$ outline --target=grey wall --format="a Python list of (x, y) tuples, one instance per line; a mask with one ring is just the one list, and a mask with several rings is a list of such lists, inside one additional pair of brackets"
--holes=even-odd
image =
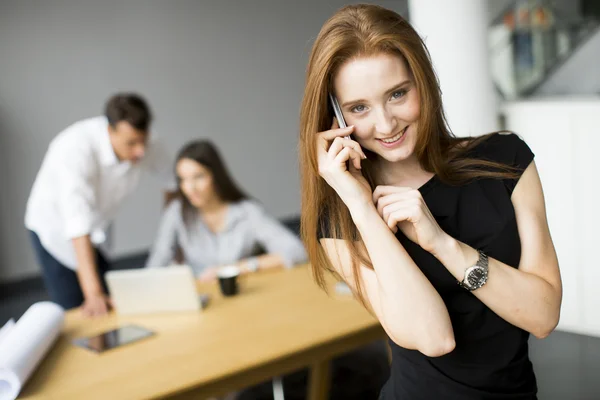
[[(83, 2), (74, 0), (2, 0), (0, 4), (0, 233), (0, 279), (9, 280), (39, 273), (23, 223), (26, 199), (48, 144), (57, 133), (76, 120), (100, 114), (106, 97), (118, 90), (137, 90), (147, 97), (156, 114), (155, 130), (164, 138), (173, 153), (188, 140), (198, 137), (210, 137), (220, 148), (234, 176), (250, 194), (258, 198), (276, 217), (297, 214), (299, 210), (299, 176), (297, 170), (297, 141), (298, 111), (302, 93), (307, 56), (313, 39), (324, 21), (345, 2), (341, 0), (311, 0), (295, 1), (267, 0), (171, 1), (143, 0)], [(115, 224), (115, 255), (121, 255), (146, 249), (153, 239), (161, 207), (159, 183), (146, 178), (136, 194), (125, 204)], [(406, 13), (406, 1), (382, 0), (379, 4)]]

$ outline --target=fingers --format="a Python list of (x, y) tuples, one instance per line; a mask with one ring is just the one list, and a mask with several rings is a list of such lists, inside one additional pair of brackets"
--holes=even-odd
[(401, 208), (394, 211), (388, 214), (387, 218), (384, 219), (390, 229), (392, 229), (395, 233), (397, 230), (397, 225), (404, 221), (413, 221), (413, 209), (406, 207), (408, 208)]
[(378, 213), (391, 230), (396, 233), (398, 229), (398, 225), (404, 222), (412, 224), (418, 223), (422, 218), (425, 205), (419, 193), (416, 194), (411, 190), (395, 193), (380, 197), (376, 205)]
[(354, 162), (348, 164), (348, 169), (351, 174), (356, 177), (362, 177), (362, 173), (359, 170), (363, 168), (357, 168)]
[(378, 185), (373, 192), (373, 199), (374, 203), (377, 203), (381, 197), (399, 193), (403, 193), (405, 194), (414, 191), (418, 192), (418, 190), (408, 187), (388, 186), (382, 185)]
[(91, 312), (91, 317), (96, 317), (106, 315), (108, 311), (106, 303), (103, 301), (98, 301), (97, 303), (93, 305)]
[(395, 202), (411, 201), (414, 203), (419, 204), (424, 203), (420, 192), (415, 189), (404, 187), (382, 186), (377, 186), (373, 193), (373, 201), (379, 210), (384, 207)]
[(355, 151), (349, 147), (344, 147), (335, 157), (333, 161), (336, 164), (345, 168), (345, 163), (350, 160), (355, 169), (361, 169), (361, 156)]
[(95, 316), (103, 316), (107, 314), (108, 314), (108, 305), (104, 302), (103, 302), (99, 304), (95, 314)]
[(420, 206), (413, 204), (403, 204), (395, 203), (397, 204), (392, 204), (385, 207), (382, 212), (382, 218), (387, 222), (390, 220), (395, 220), (394, 225), (398, 223), (403, 221), (416, 222), (419, 220), (420, 210)]
[(423, 203), (420, 197), (416, 196), (410, 192), (400, 193), (384, 196), (379, 198), (379, 199), (375, 204), (379, 214), (383, 215), (384, 211), (395, 205), (402, 206), (419, 208)]
[(404, 223), (407, 224), (413, 225), (418, 222), (419, 218), (419, 213), (418, 209), (412, 206), (399, 206), (388, 206), (393, 208), (385, 210), (382, 218), (388, 227), (395, 233), (397, 232), (398, 226)]
[(81, 307), (81, 311), (83, 316), (87, 318), (90, 318), (107, 315), (109, 311), (112, 307), (113, 308), (111, 299), (107, 297), (100, 297), (89, 300), (84, 301)]
[(87, 304), (89, 305), (84, 305), (81, 310), (84, 317), (89, 318), (93, 318), (95, 315), (96, 317), (96, 312), (95, 308), (91, 305)]
[(356, 169), (361, 169), (361, 160), (367, 157), (358, 143), (352, 140), (338, 137), (333, 140), (327, 152), (323, 150), (319, 157), (319, 169), (321, 177), (330, 172), (340, 170), (338, 169), (346, 170), (346, 162), (350, 161), (350, 164)]
[(390, 214), (396, 211), (404, 209), (410, 206), (405, 203), (401, 202), (396, 202), (398, 203), (393, 203), (384, 207), (378, 205), (378, 212), (381, 217), (387, 222), (388, 218), (389, 218)]
[(321, 132), (318, 135), (321, 141), (321, 142), (325, 142), (330, 141), (338, 137), (345, 137), (351, 135), (354, 129), (353, 125), (343, 128), (336, 128)]
[(332, 161), (343, 148), (348, 147), (352, 148), (355, 152), (359, 154), (362, 159), (365, 159), (366, 157), (361, 147), (357, 142), (350, 139), (340, 138), (342, 137), (336, 137), (333, 141), (328, 151), (328, 156)]
[(319, 133), (318, 151), (319, 163), (325, 170), (326, 156), (332, 163), (345, 147), (351, 147), (353, 151), (359, 154), (359, 158), (357, 163), (355, 154), (348, 153), (353, 155), (346, 157), (346, 161), (352, 158), (352, 164), (358, 169), (360, 169), (360, 159), (364, 159), (367, 157), (358, 143), (348, 137), (353, 132), (353, 126), (341, 129), (337, 128), (337, 123), (334, 119), (331, 130)]

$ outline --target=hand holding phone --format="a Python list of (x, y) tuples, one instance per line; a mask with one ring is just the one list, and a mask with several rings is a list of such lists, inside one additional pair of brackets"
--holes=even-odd
[[(336, 98), (332, 93), (328, 93), (329, 114), (335, 117), (340, 129), (335, 129), (335, 121), (331, 128), (319, 133), (318, 137), (319, 143), (319, 174), (337, 193), (345, 204), (354, 203), (357, 198), (363, 198), (367, 201), (372, 200), (372, 190), (368, 182), (361, 172), (361, 162), (366, 156), (359, 143), (353, 140), (351, 136), (353, 129), (348, 127)], [(338, 289), (343, 292), (344, 288), (340, 285)], [(329, 152), (335, 158), (328, 157)], [(340, 138), (351, 140), (337, 140)]]

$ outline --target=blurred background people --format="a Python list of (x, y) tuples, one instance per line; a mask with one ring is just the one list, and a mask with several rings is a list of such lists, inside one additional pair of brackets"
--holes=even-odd
[[(226, 265), (237, 265), (245, 272), (282, 267), (289, 267), (306, 261), (306, 254), (300, 239), (276, 219), (267, 213), (260, 204), (244, 194), (231, 177), (216, 147), (209, 141), (202, 140), (189, 143), (180, 152), (176, 159), (175, 172), (179, 188), (176, 198), (168, 206), (163, 215), (156, 239), (147, 262), (147, 267), (162, 267), (178, 261), (190, 265), (199, 280), (213, 280), (219, 267)], [(178, 253), (182, 259), (177, 260)]]
[(144, 170), (163, 171), (169, 166), (167, 160), (157, 144), (149, 141), (152, 113), (146, 101), (135, 93), (119, 93), (109, 99), (105, 107), (105, 115), (78, 121), (57, 135), (50, 144), (34, 183), (27, 203), (25, 225), (30, 232), (31, 239), (50, 299), (66, 309), (82, 306), (82, 310), (87, 316), (105, 315), (111, 306), (103, 276), (109, 264), (102, 250), (108, 244), (109, 226), (124, 199), (135, 190)]

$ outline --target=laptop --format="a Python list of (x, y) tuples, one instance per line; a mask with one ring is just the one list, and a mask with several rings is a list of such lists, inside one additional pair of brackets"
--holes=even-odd
[(174, 265), (169, 267), (159, 268), (148, 268), (110, 271), (106, 273), (105, 278), (117, 314), (123, 315), (194, 311), (201, 310), (201, 302), (196, 289), (195, 279), (191, 267), (184, 265)]

